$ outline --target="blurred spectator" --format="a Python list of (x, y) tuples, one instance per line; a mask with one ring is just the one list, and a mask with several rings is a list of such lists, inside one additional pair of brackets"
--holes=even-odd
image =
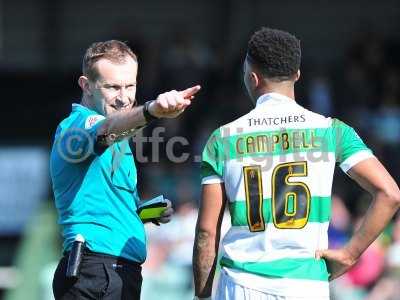
[(181, 27), (166, 41), (161, 60), (161, 82), (164, 86), (164, 88), (171, 87), (183, 87), (190, 86), (195, 82), (202, 82), (206, 79), (207, 75), (215, 66), (215, 56), (213, 52), (206, 42), (197, 38), (195, 36), (184, 31), (184, 27)]
[(348, 240), (350, 236), (351, 217), (350, 213), (344, 203), (343, 199), (339, 195), (335, 194), (336, 195), (332, 195), (332, 211), (331, 222), (328, 230), (329, 240), (329, 248), (339, 248), (343, 246)]
[(310, 110), (314, 111), (314, 112), (329, 116), (333, 114), (333, 107), (331, 91), (330, 84), (328, 78), (321, 76), (315, 76), (311, 81), (309, 88), (309, 94)]
[(400, 84), (400, 77), (398, 72), (393, 70), (387, 72), (384, 80), (385, 88), (381, 97), (381, 104), (378, 110), (373, 115), (373, 133), (376, 139), (384, 145), (387, 146), (397, 146), (400, 142), (400, 94), (399, 90)]
[(400, 218), (398, 218), (394, 225), (393, 232), (393, 244), (389, 246), (386, 256), (386, 267), (384, 276), (379, 280), (372, 290), (370, 294), (365, 300), (396, 300), (400, 299), (400, 295), (398, 289), (400, 285)]
[[(357, 287), (361, 287), (367, 289), (378, 280), (383, 271), (384, 267), (384, 249), (379, 238), (375, 242), (373, 242), (363, 254), (355, 266), (345, 275), (352, 284)], [(357, 230), (363, 220), (360, 218), (354, 220), (354, 230)]]

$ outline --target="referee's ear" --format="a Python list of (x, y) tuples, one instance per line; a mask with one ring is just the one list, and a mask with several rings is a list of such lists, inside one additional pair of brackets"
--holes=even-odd
[(89, 79), (85, 76), (84, 77), (83, 75), (79, 77), (78, 82), (78, 83), (82, 90), (85, 95), (91, 96), (92, 94), (89, 83)]

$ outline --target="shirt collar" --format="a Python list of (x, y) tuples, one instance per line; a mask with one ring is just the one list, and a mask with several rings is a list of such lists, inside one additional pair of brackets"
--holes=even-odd
[(85, 108), (85, 107), (78, 103), (72, 103), (72, 110), (76, 110), (80, 109)]
[(81, 104), (77, 103), (72, 103), (72, 111), (80, 111), (85, 110), (91, 112), (93, 114), (100, 114), (95, 111)]
[(273, 93), (267, 93), (262, 95), (257, 99), (256, 103), (256, 107), (260, 105), (273, 105), (291, 103), (296, 103), (294, 99), (288, 97), (281, 94), (272, 92)]

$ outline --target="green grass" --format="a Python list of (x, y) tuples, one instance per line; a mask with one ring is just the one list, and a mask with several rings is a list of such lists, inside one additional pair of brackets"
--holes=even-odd
[(59, 259), (61, 252), (59, 247), (60, 243), (58, 239), (59, 235), (59, 228), (57, 224), (57, 218), (54, 206), (49, 200), (42, 204), (37, 213), (30, 221), (27, 226), (22, 240), (15, 256), (15, 266), (18, 270), (17, 283), (16, 288), (8, 290), (5, 295), (5, 300), (38, 300), (53, 299), (50, 292), (52, 273), (55, 264)]

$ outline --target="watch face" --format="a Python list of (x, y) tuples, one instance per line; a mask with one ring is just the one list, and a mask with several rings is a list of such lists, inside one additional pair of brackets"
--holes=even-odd
[(149, 106), (152, 101), (149, 101), (145, 102), (145, 103), (143, 107), (143, 114), (145, 118), (146, 121), (148, 122), (158, 119), (158, 118), (150, 114), (149, 110)]

